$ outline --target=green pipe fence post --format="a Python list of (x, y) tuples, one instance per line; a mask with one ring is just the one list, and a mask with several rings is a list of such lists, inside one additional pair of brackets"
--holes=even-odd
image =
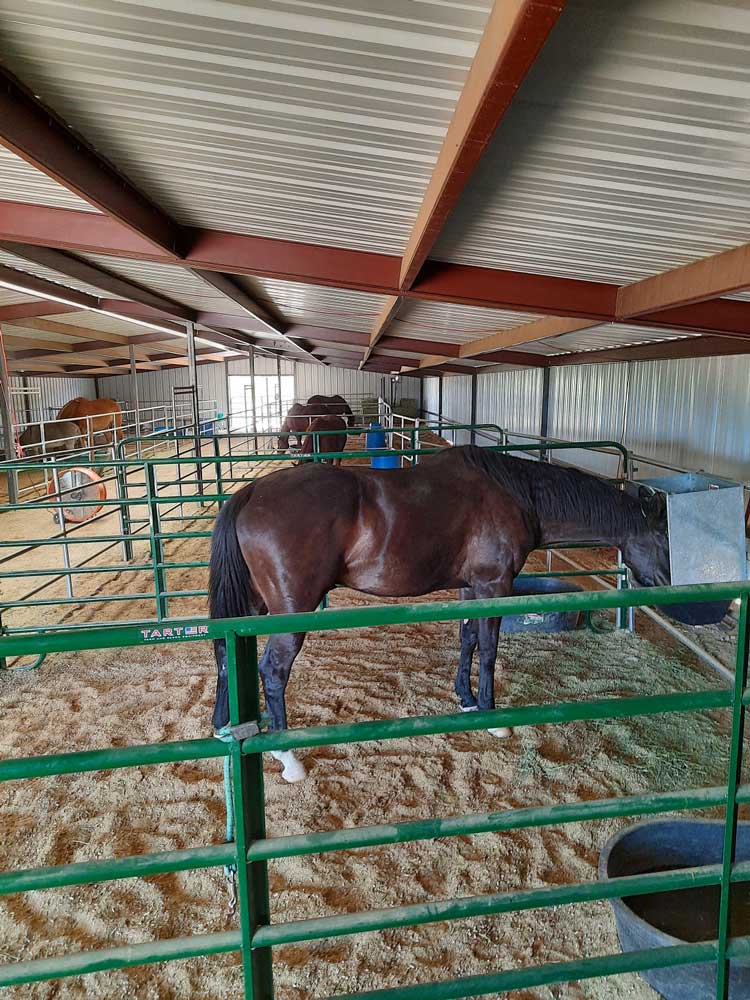
[(115, 470), (119, 499), (123, 501), (120, 507), (120, 515), (121, 535), (126, 536), (122, 542), (124, 562), (131, 562), (134, 556), (132, 543), (129, 506), (127, 502), (128, 498), (127, 485), (127, 476), (126, 469), (122, 466), (117, 466)]
[(161, 536), (160, 516), (154, 465), (149, 461), (145, 462), (146, 481), (146, 488), (148, 503), (151, 556), (152, 560), (157, 618), (160, 622), (168, 617), (168, 599), (165, 595), (166, 589), (166, 575), (164, 567), (163, 541)]
[[(272, 952), (270, 947), (252, 949), (252, 939), (257, 930), (270, 924), (270, 904), (267, 861), (248, 861), (248, 850), (251, 843), (266, 839), (265, 822), (265, 803), (262, 754), (242, 754), (242, 740), (234, 739), (231, 744), (232, 784), (236, 822), (235, 836), (237, 873), (245, 996), (246, 1000), (273, 1000)], [(261, 716), (257, 656), (257, 639), (253, 637), (239, 637), (233, 632), (228, 632), (226, 642), (230, 726), (237, 726), (254, 721), (260, 728)]]
[[(222, 464), (220, 461), (220, 439), (216, 436), (213, 437), (213, 445), (215, 461), (215, 470), (216, 494), (224, 494), (224, 488), (222, 474)], [(217, 503), (218, 509), (221, 509), (224, 501), (220, 499)]]
[(730, 910), (731, 878), (735, 855), (738, 815), (738, 803), (737, 794), (743, 763), (745, 736), (746, 710), (743, 699), (747, 683), (748, 665), (748, 596), (745, 592), (741, 597), (736, 653), (735, 682), (734, 686), (729, 767), (728, 771), (721, 887), (717, 941), (718, 956), (717, 967), (716, 1000), (728, 1000), (730, 981), (730, 960), (726, 954), (732, 929), (730, 925)]

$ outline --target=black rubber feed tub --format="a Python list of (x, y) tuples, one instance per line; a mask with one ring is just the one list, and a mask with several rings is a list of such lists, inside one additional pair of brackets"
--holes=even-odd
[(665, 605), (656, 608), (656, 610), (681, 623), (694, 626), (716, 624), (722, 621), (731, 607), (731, 601), (714, 601), (712, 602), (705, 602)]
[[(504, 616), (501, 621), (501, 631), (516, 633), (534, 632), (551, 633), (572, 630), (579, 627), (581, 619), (580, 612), (557, 612), (548, 614), (531, 613), (522, 615)], [(581, 592), (582, 588), (573, 583), (556, 578), (542, 577), (526, 577), (515, 579), (513, 587), (513, 596), (527, 596), (547, 594), (574, 593)]]
[[(626, 828), (608, 841), (600, 855), (599, 879), (610, 878), (722, 863), (724, 820), (667, 819), (643, 822)], [(710, 886), (610, 900), (615, 916), (620, 944), (623, 952), (716, 939), (720, 887)], [(646, 982), (666, 1000), (705, 1000), (715, 995), (716, 963), (706, 963), (666, 969), (649, 970), (641, 973)], [(750, 883), (737, 883), (732, 887), (730, 932), (734, 936), (750, 935)], [(750, 996), (750, 962), (731, 961), (729, 1000), (748, 1000)], [(750, 860), (750, 821), (738, 824), (736, 861)]]

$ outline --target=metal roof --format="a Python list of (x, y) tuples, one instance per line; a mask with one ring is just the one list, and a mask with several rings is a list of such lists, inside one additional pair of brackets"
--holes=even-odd
[[(30, 274), (54, 283), (60, 286), (62, 295), (65, 288), (74, 289), (97, 297), (101, 295), (101, 290), (92, 285), (67, 276), (63, 276), (58, 272), (40, 264), (18, 257), (13, 254), (0, 249), (0, 264), (10, 267), (19, 272), (19, 281), (22, 281), (23, 274)], [(30, 299), (27, 294), (24, 299)]]
[(520, 345), (513, 349), (518, 351), (550, 356), (565, 353), (575, 353), (585, 351), (595, 351), (642, 344), (679, 340), (699, 336), (682, 333), (671, 334), (660, 328), (653, 328), (623, 324), (607, 324), (556, 337)]
[(3, 45), (15, 70), (37, 94), (180, 223), (359, 248), (402, 251), (492, 4), (487, 0), (457, 3), (333, 0), (324, 5), (256, 0), (252, 4), (199, 0), (187, 5), (181, 0), (136, 0), (112, 6), (93, 0), (59, 4), (50, 0), (3, 0)]
[(16, 202), (62, 208), (67, 208), (99, 214), (95, 208), (44, 174), (4, 147), (0, 145), (0, 199), (9, 199)]
[(571, 0), (499, 127), (432, 255), (444, 260), (553, 275), (619, 282), (633, 281), (743, 243), (750, 239), (750, 202), (748, 198), (750, 58), (750, 8), (746, 1), (640, 0), (620, 4), (604, 0)]
[(90, 262), (121, 277), (128, 279), (150, 290), (168, 297), (182, 304), (198, 310), (242, 314), (242, 308), (183, 267), (115, 257), (101, 254), (86, 253), (78, 255)]
[(496, 331), (509, 329), (542, 318), (536, 315), (523, 313), (417, 300), (409, 300), (404, 302), (389, 330), (396, 336), (408, 338), (453, 343), (465, 343)]
[(234, 279), (252, 295), (256, 295), (261, 303), (274, 303), (289, 322), (328, 328), (369, 332), (386, 297), (381, 295), (273, 279), (247, 278), (238, 276)]

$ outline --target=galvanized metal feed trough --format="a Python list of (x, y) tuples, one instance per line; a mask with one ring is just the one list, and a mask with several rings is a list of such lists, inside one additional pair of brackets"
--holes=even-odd
[[(681, 473), (639, 481), (639, 485), (647, 486), (666, 494), (670, 552), (671, 580), (673, 585), (742, 581), (747, 579), (747, 558), (744, 519), (744, 488), (737, 483), (704, 473)], [(702, 604), (664, 606), (663, 611), (680, 622), (692, 625), (702, 625), (720, 622), (729, 609), (729, 602), (711, 602)]]

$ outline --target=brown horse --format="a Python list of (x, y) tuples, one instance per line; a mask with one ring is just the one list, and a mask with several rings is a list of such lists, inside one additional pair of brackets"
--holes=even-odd
[(64, 420), (60, 420), (28, 425), (19, 438), (19, 442), (27, 456), (31, 457), (58, 452), (71, 451), (82, 446), (79, 427), (76, 422)]
[[(463, 599), (504, 597), (512, 593), (513, 581), (534, 548), (562, 541), (585, 541), (618, 547), (641, 586), (670, 583), (666, 511), (655, 498), (632, 497), (604, 481), (574, 469), (520, 459), (474, 446), (451, 448), (409, 469), (382, 471), (353, 466), (335, 470), (326, 465), (309, 463), (257, 479), (233, 495), (220, 511), (213, 534), (209, 591), (212, 618), (313, 611), (336, 583), (376, 596), (412, 597), (444, 589), (459, 589)], [(499, 618), (462, 623), (460, 660), (454, 686), (463, 710), (492, 709), (495, 705), (494, 676), (498, 642)], [(286, 728), (285, 687), (305, 634), (271, 635), (259, 666), (272, 730)], [(225, 643), (215, 643), (218, 677), (213, 723), (218, 729), (228, 722), (226, 659)], [(305, 771), (290, 751), (280, 755), (286, 780), (298, 780)], [(479, 687), (475, 697), (470, 677), (473, 654), (479, 645)]]
[[(342, 416), (331, 415), (317, 417), (311, 421), (308, 428), (308, 433), (304, 437), (301, 453), (302, 456), (311, 456), (315, 452), (322, 454), (336, 453), (345, 451), (347, 442), (347, 425)], [(342, 458), (335, 459), (321, 459), (337, 467), (341, 465)], [(317, 442), (312, 432), (317, 431), (329, 432), (340, 431), (343, 433), (325, 433), (320, 435)]]
[(308, 398), (307, 405), (312, 415), (319, 415), (332, 414), (341, 415), (346, 418), (348, 427), (353, 427), (355, 422), (355, 417), (347, 401), (340, 395), (327, 396), (321, 395), (315, 395)]
[(65, 404), (58, 414), (57, 419), (66, 419), (73, 420), (79, 427), (83, 436), (87, 438), (89, 433), (102, 435), (104, 441), (108, 444), (112, 443), (114, 434), (115, 443), (119, 443), (122, 437), (122, 415), (120, 407), (117, 402), (111, 399), (90, 400), (83, 397), (77, 397)]
[(281, 427), (281, 433), (278, 439), (278, 452), (286, 452), (289, 447), (289, 437), (293, 434), (297, 436), (297, 443), (299, 447), (303, 441), (301, 434), (308, 429), (311, 417), (314, 409), (306, 404), (294, 403), (288, 411)]

